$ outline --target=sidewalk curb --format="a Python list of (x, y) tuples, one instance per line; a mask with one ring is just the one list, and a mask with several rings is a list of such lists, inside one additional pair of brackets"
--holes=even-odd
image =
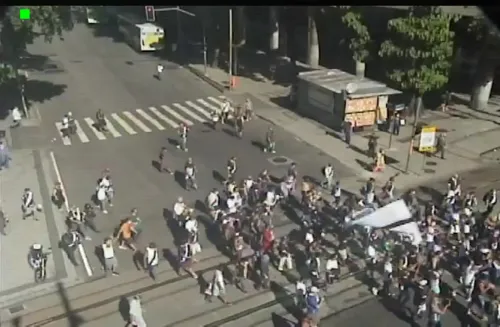
[(217, 82), (209, 77), (199, 70), (195, 68), (190, 64), (184, 66), (185, 68), (200, 79), (208, 84), (217, 90), (218, 92), (223, 93), (227, 91), (227, 87), (218, 82)]

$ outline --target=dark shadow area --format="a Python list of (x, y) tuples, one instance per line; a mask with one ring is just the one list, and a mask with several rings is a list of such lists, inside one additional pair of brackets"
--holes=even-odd
[(61, 300), (61, 304), (64, 308), (67, 316), (68, 326), (71, 327), (77, 327), (82, 326), (85, 322), (85, 320), (79, 315), (73, 312), (71, 305), (68, 298), (66, 290), (61, 282), (57, 282), (57, 290)]
[(173, 212), (166, 208), (164, 208), (163, 211), (163, 216), (167, 225), (167, 226), (170, 230), (171, 234), (173, 237), (175, 246), (180, 246), (181, 244), (186, 238), (187, 237), (186, 230), (180, 226), (178, 221), (176, 221), (173, 217)]
[(235, 132), (235, 131), (232, 130), (228, 128), (223, 128), (223, 130), (222, 128), (223, 132), (232, 137), (236, 137), (237, 136)]
[(173, 270), (179, 275), (180, 273), (179, 268), (180, 270), (179, 264), (179, 260), (177, 256), (177, 255), (174, 254), (171, 249), (166, 248), (162, 250), (162, 252), (163, 258), (168, 262)]
[(265, 144), (264, 146), (263, 142), (259, 141), (251, 141), (251, 144), (256, 147), (262, 151), (263, 151), (264, 147), (265, 149)]
[(145, 269), (144, 264), (144, 258), (145, 260), (144, 253), (140, 250), (139, 250), (135, 252), (134, 253), (132, 257), (132, 258), (134, 265), (138, 271), (144, 270)]
[(287, 291), (281, 286), (277, 283), (271, 281), (270, 288), (279, 304), (280, 304), (286, 309), (288, 313), (292, 314), (297, 320), (300, 320), (302, 316), (302, 312), (299, 310), (295, 304), (293, 295), (289, 295)]
[(60, 95), (64, 92), (67, 87), (66, 85), (58, 84), (54, 84), (49, 82), (38, 80), (28, 80), (26, 83), (25, 92), (28, 108), (30, 103), (35, 102), (42, 103), (55, 97)]
[(99, 262), (100, 263), (102, 268), (106, 267), (105, 262), (104, 254), (102, 246), (95, 246), (94, 250), (94, 254), (97, 258)]
[(217, 170), (213, 170), (212, 172), (212, 176), (216, 182), (217, 181), (219, 183), (223, 183), (225, 181), (225, 177), (219, 172)]
[(177, 169), (174, 173), (174, 180), (183, 188), (185, 188), (185, 177), (183, 172), (178, 170)]
[(124, 322), (128, 324), (130, 320), (130, 304), (127, 298), (122, 296), (119, 301), (118, 306), (118, 310)]
[(272, 313), (271, 315), (271, 319), (274, 327), (296, 327), (297, 325), (297, 323), (287, 319), (275, 313)]
[(359, 159), (355, 159), (356, 163), (357, 163), (365, 170), (370, 172), (373, 171), (373, 164), (371, 163), (366, 162)]
[(180, 144), (179, 143), (177, 139), (172, 138), (168, 138), (167, 140), (170, 145), (176, 147)]
[(159, 172), (161, 172), (161, 165), (157, 160), (153, 160), (152, 159), (151, 164), (153, 167), (154, 168)]
[(123, 35), (122, 35), (118, 29), (118, 26), (114, 24), (89, 24), (88, 26), (91, 28), (95, 37), (109, 38), (118, 43), (125, 42)]

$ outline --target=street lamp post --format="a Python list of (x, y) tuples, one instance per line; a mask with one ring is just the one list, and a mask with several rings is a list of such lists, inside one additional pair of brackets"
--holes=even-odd
[(232, 61), (233, 43), (233, 24), (232, 13), (232, 9), (229, 9), (229, 65), (228, 69), (229, 85), (229, 89), (232, 89), (232, 73), (233, 65)]
[(206, 20), (202, 19), (202, 29), (203, 47), (203, 54), (204, 70), (204, 74), (206, 77), (207, 73), (207, 51), (206, 34), (205, 25), (205, 21)]

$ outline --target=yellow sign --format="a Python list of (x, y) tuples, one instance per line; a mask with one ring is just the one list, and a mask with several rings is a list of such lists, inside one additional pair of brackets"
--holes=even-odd
[(436, 132), (437, 128), (434, 126), (424, 126), (426, 127), (422, 127), (419, 144), (419, 152), (435, 152), (437, 143)]

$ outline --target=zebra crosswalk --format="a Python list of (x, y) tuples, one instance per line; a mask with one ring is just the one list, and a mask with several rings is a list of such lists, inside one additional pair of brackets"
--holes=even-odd
[(182, 123), (188, 126), (206, 122), (210, 120), (212, 111), (220, 111), (224, 96), (219, 96), (176, 103), (154, 107), (143, 108), (115, 113), (108, 114), (106, 118), (107, 128), (106, 133), (101, 132), (95, 128), (95, 123), (94, 119), (87, 117), (75, 121), (77, 129), (76, 134), (70, 138), (64, 137), (61, 130), (62, 126), (61, 122), (55, 122), (56, 129), (63, 145), (69, 146), (78, 143), (87, 143), (95, 141), (102, 141), (114, 138), (119, 138), (129, 135), (136, 135), (142, 133), (151, 133), (155, 131), (163, 131), (169, 129), (177, 129)]

